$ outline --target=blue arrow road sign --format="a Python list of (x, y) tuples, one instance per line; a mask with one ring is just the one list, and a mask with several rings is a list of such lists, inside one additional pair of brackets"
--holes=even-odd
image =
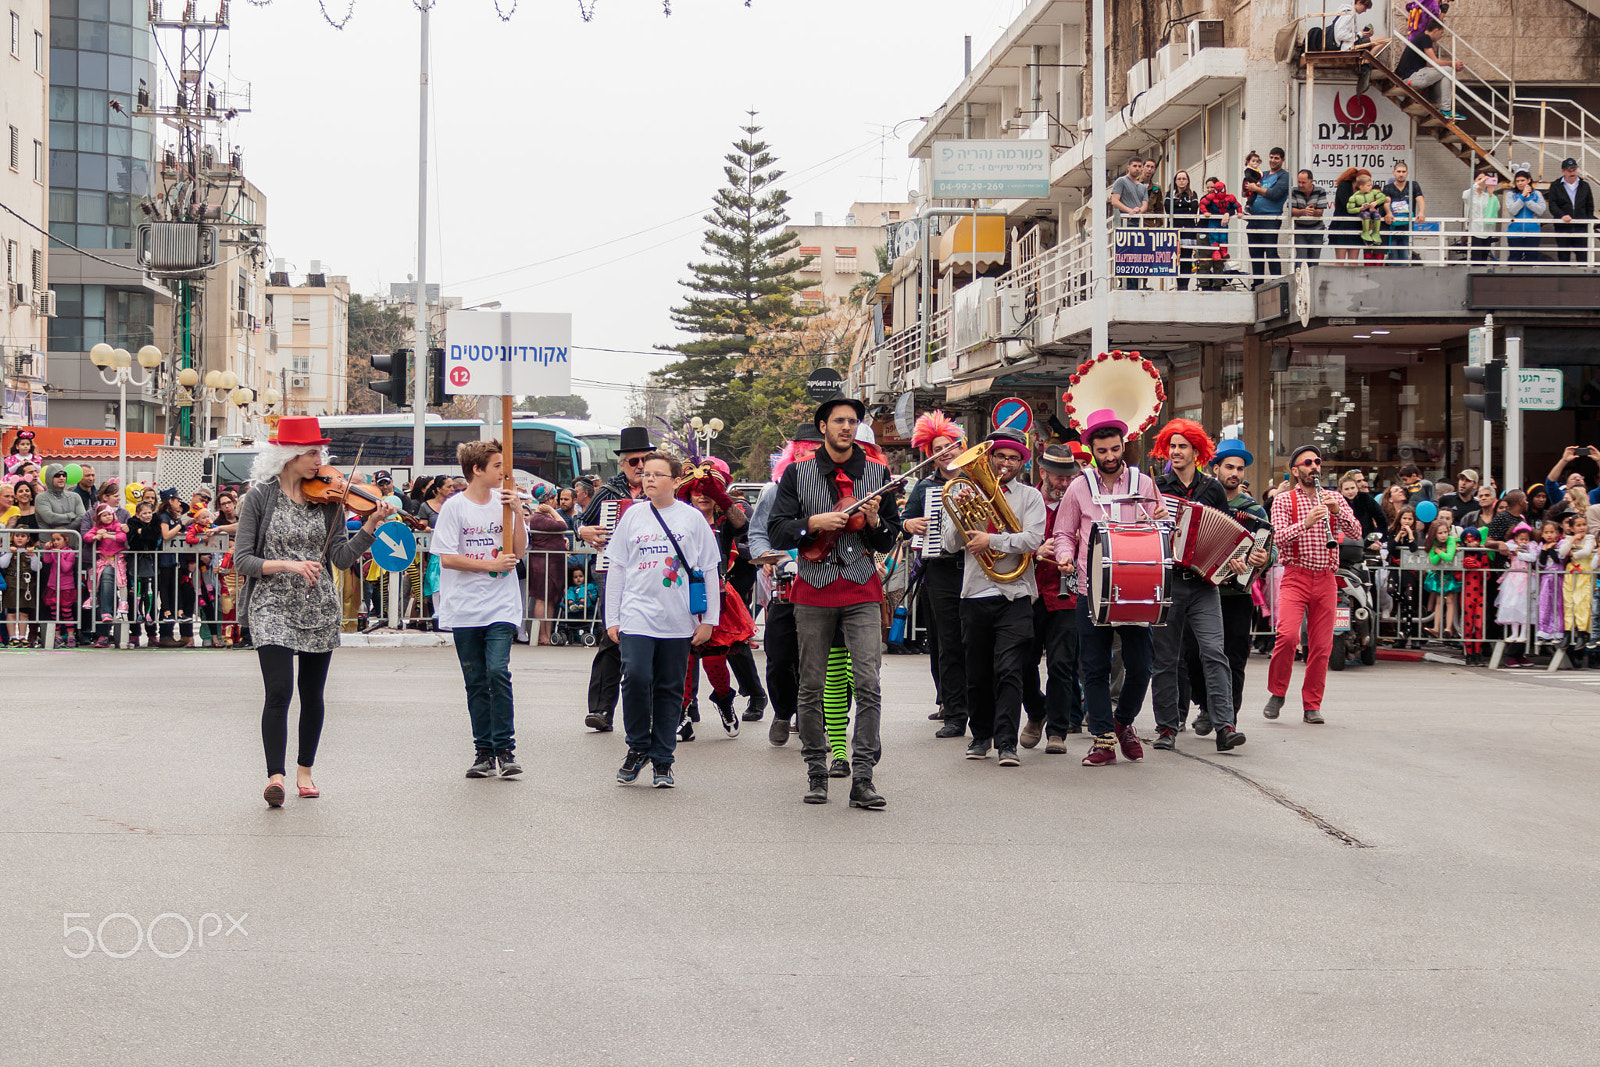
[(413, 532), (401, 522), (391, 521), (378, 526), (370, 551), (373, 559), (382, 569), (392, 572), (402, 571), (408, 567), (416, 555), (416, 541)]

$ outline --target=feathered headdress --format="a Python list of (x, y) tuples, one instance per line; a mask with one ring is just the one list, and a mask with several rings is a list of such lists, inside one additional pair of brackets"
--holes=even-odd
[(1181, 436), (1194, 448), (1196, 465), (1203, 466), (1209, 462), (1215, 453), (1215, 446), (1208, 434), (1199, 424), (1191, 420), (1182, 418), (1173, 418), (1158, 432), (1151, 450), (1151, 455), (1156, 458), (1169, 459), (1169, 447), (1173, 437)]
[(939, 409), (919, 416), (915, 424), (911, 440), (913, 445), (930, 457), (947, 443), (961, 443), (965, 441), (965, 434), (959, 425), (949, 418)]

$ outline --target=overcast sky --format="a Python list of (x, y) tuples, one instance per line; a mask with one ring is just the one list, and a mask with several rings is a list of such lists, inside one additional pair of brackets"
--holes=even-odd
[[(508, 311), (571, 311), (575, 346), (639, 350), (678, 341), (668, 317), (688, 261), (699, 258), (700, 218), (722, 180), (721, 160), (752, 107), (785, 172), (793, 220), (810, 223), (815, 211), (839, 221), (855, 200), (903, 199), (911, 176), (905, 145), (921, 124), (909, 121), (880, 149), (882, 128), (927, 114), (944, 100), (962, 75), (962, 36), (970, 33), (981, 57), (1024, 0), (752, 0), (672, 0), (672, 17), (663, 17), (660, 0), (595, 0), (593, 21), (582, 21), (578, 0), (521, 4), (504, 24), (490, 0), (436, 0), (431, 19), (433, 98), (430, 141), (428, 278), (471, 304), (498, 299)], [(212, 62), (253, 83), (253, 110), (234, 127), (248, 175), (266, 194), (271, 252), (303, 273), (314, 258), (363, 293), (383, 293), (415, 271), (419, 14), (406, 0), (361, 3), (342, 32), (326, 23), (313, 0), (278, 0), (265, 8), (233, 3), (229, 56)], [(573, 378), (619, 385), (611, 388), (574, 383), (601, 421), (621, 422), (628, 384), (666, 362), (658, 357), (579, 350), (574, 355)], [(337, 20), (345, 0), (326, 0)]]

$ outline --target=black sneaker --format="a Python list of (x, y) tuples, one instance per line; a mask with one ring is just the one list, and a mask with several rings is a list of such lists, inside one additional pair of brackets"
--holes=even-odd
[(622, 765), (617, 772), (617, 781), (622, 784), (630, 784), (636, 781), (644, 766), (648, 761), (648, 753), (630, 749)]
[(1169, 728), (1160, 728), (1156, 739), (1153, 743), (1153, 748), (1160, 750), (1173, 751), (1176, 747), (1176, 732)]
[(999, 766), (1006, 767), (1015, 767), (1020, 765), (1020, 761), (1016, 751), (1009, 748), (1003, 748), (998, 751), (998, 760)]
[(737, 738), (740, 727), (740, 719), (734, 708), (735, 694), (730, 690), (719, 697), (715, 692), (710, 700), (717, 709), (722, 725), (730, 738)]
[(870, 810), (879, 810), (885, 808), (888, 801), (875, 791), (871, 779), (858, 779), (853, 782), (849, 802), (850, 806)]
[(653, 788), (674, 788), (675, 782), (672, 771), (672, 763), (653, 762)]
[(1213, 729), (1213, 725), (1207, 714), (1203, 713), (1196, 718), (1193, 724), (1193, 732), (1198, 736), (1207, 736)]
[(848, 778), (851, 774), (851, 767), (848, 761), (840, 758), (836, 758), (831, 761), (828, 777), (833, 778)]
[(761, 721), (768, 705), (768, 700), (764, 692), (759, 690), (754, 694), (750, 696), (745, 710), (742, 716), (743, 721), (748, 722)]
[(585, 726), (598, 732), (611, 732), (613, 728), (613, 717), (599, 712), (591, 712), (586, 715), (584, 722)]
[(693, 722), (697, 721), (697, 717), (692, 719), (688, 708), (686, 707), (680, 720), (679, 735), (680, 742), (690, 742), (695, 739), (693, 727)]
[(1246, 742), (1246, 736), (1229, 726), (1219, 726), (1216, 730), (1216, 745), (1218, 752), (1227, 751), (1242, 745)]
[(522, 768), (515, 758), (514, 751), (510, 749), (500, 750), (497, 756), (501, 777), (513, 777), (522, 773)]
[(769, 728), (769, 741), (772, 745), (781, 747), (786, 744), (789, 739), (791, 731), (791, 721), (787, 718), (775, 716)]
[(1285, 703), (1285, 697), (1272, 695), (1269, 694), (1269, 699), (1263, 709), (1263, 714), (1265, 718), (1274, 720), (1279, 718), (1281, 710)]
[(811, 774), (808, 778), (808, 789), (803, 798), (803, 802), (807, 804), (824, 804), (828, 802), (828, 777), (821, 774)]
[(982, 760), (987, 759), (991, 745), (991, 739), (974, 739), (966, 749), (965, 758), (971, 760)]
[(958, 723), (951, 721), (947, 721), (935, 734), (936, 738), (944, 739), (953, 738), (959, 738), (965, 736), (966, 728), (964, 724)]
[(475, 762), (466, 773), (465, 777), (477, 779), (494, 776), (496, 771), (496, 756), (492, 749), (477, 749), (475, 753)]

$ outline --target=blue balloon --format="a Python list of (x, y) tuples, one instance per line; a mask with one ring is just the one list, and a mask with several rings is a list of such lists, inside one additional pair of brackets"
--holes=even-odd
[(1433, 501), (1423, 501), (1416, 505), (1415, 512), (1418, 521), (1424, 523), (1431, 523), (1438, 517), (1438, 507)]

